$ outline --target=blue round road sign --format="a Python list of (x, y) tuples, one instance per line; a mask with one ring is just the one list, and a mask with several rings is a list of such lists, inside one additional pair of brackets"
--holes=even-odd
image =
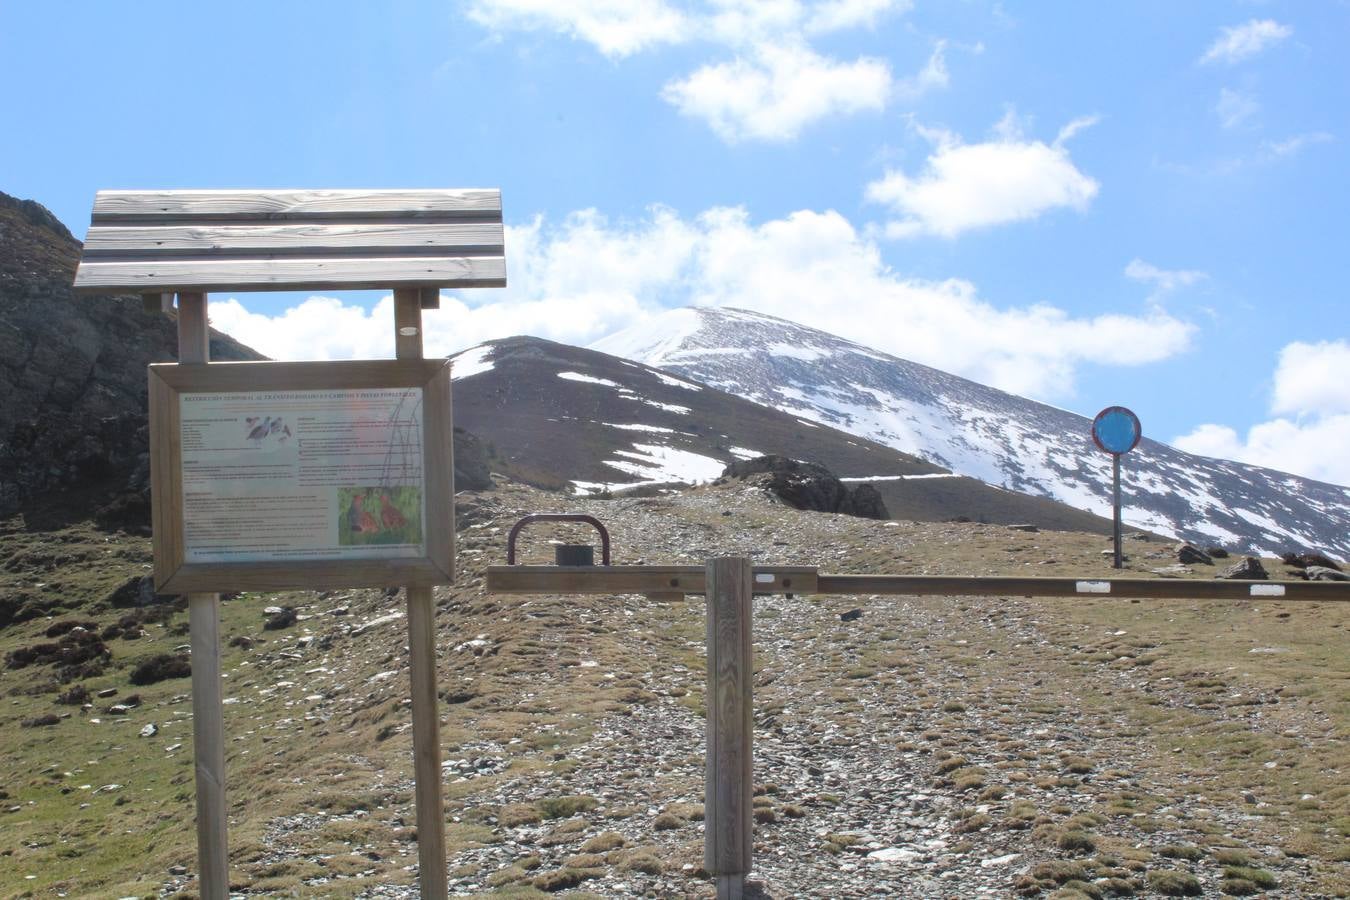
[(1092, 423), (1092, 438), (1099, 448), (1106, 452), (1118, 455), (1131, 451), (1139, 442), (1142, 435), (1141, 425), (1137, 416), (1129, 409), (1119, 406), (1111, 406), (1099, 412)]

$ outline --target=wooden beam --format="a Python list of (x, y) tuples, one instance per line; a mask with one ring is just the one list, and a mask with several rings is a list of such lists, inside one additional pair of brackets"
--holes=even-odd
[(386, 254), (451, 256), (470, 253), (503, 255), (503, 229), (500, 224), (487, 222), (458, 222), (427, 224), (414, 220), (404, 223), (322, 223), (264, 224), (95, 225), (88, 230), (83, 249), (83, 259), (110, 259), (253, 256), (266, 255), (319, 256), (338, 254), (357, 257)]
[[(224, 736), (220, 654), (219, 595), (214, 593), (188, 593), (189, 614), (198, 854), (198, 874), (199, 892), (203, 900), (227, 900), (229, 894), (227, 816), (225, 793)], [(178, 356), (180, 365), (196, 366), (209, 364), (209, 331), (206, 294), (188, 293), (178, 297)]]
[(706, 612), (707, 676), (706, 686), (705, 869), (716, 878), (718, 897), (739, 900), (743, 895), (745, 875), (751, 870), (753, 846), (752, 684), (753, 676), (752, 627), (753, 566), (747, 557), (725, 557), (710, 559), (706, 566), (707, 601)]
[[(444, 826), (445, 822), (441, 782), (435, 634), (435, 608), (433, 592), (430, 587), (406, 586), (409, 637), (416, 813), (417, 818), (420, 896), (429, 900), (443, 900), (448, 897), (448, 881)], [(423, 355), (420, 294), (416, 289), (395, 289), (395, 355), (400, 359), (421, 359)]]
[(420, 289), (420, 298), (421, 308), (425, 310), (430, 309), (434, 310), (440, 308), (440, 299), (441, 291), (440, 287), (425, 287)]
[[(705, 566), (612, 566), (570, 567), (518, 565), (514, 566), (488, 566), (487, 571), (487, 591), (501, 593), (576, 593), (623, 594), (627, 593), (664, 594), (668, 593), (705, 594)], [(794, 566), (760, 566), (753, 568), (753, 592), (761, 594), (815, 593), (817, 576), (814, 567)]]
[(278, 221), (410, 217), (445, 216), (501, 216), (502, 201), (500, 189), (289, 190), (273, 191), (245, 190), (102, 190), (96, 196), (91, 220), (96, 224), (112, 222), (166, 222), (182, 217), (194, 222), (206, 219), (225, 221), (236, 219)]
[(387, 288), (391, 286), (504, 287), (506, 283), (505, 259), (501, 256), (464, 257), (449, 255), (444, 257), (292, 258), (194, 259), (152, 259), (125, 261), (86, 259), (79, 264), (73, 288), (78, 293), (185, 291), (351, 290)]

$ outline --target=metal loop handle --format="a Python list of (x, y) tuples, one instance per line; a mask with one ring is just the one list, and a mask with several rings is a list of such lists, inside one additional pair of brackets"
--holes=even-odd
[(516, 538), (525, 525), (539, 521), (563, 521), (589, 523), (599, 532), (602, 544), (602, 565), (607, 566), (611, 565), (610, 544), (610, 537), (606, 528), (596, 517), (586, 514), (550, 513), (525, 515), (513, 525), (508, 535), (507, 554), (507, 565), (515, 565), (516, 553)]

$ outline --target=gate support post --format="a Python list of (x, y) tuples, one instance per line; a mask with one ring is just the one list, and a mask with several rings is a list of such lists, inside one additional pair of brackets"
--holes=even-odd
[(705, 784), (705, 867), (716, 879), (718, 900), (739, 900), (743, 897), (745, 878), (751, 869), (753, 815), (752, 718), (752, 614), (753, 566), (747, 557), (719, 557), (706, 562), (707, 684), (705, 697), (707, 746)]
[[(410, 660), (416, 816), (417, 822), (420, 895), (425, 900), (442, 900), (448, 896), (448, 884), (440, 762), (439, 725), (436, 684), (435, 605), (431, 587), (406, 586)], [(394, 290), (396, 357), (400, 359), (423, 359), (421, 290), (414, 288)]]

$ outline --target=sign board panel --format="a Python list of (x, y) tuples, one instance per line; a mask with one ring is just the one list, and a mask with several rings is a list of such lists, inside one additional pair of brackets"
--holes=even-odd
[(1098, 413), (1092, 424), (1092, 436), (1094, 441), (1101, 450), (1117, 455), (1129, 452), (1138, 444), (1142, 436), (1140, 421), (1133, 411), (1121, 406), (1110, 406)]
[(330, 363), (236, 363), (152, 366), (150, 375), (152, 463), (156, 586), (162, 592), (253, 590), (443, 584), (452, 581), (453, 539), (449, 366), (445, 359)]

